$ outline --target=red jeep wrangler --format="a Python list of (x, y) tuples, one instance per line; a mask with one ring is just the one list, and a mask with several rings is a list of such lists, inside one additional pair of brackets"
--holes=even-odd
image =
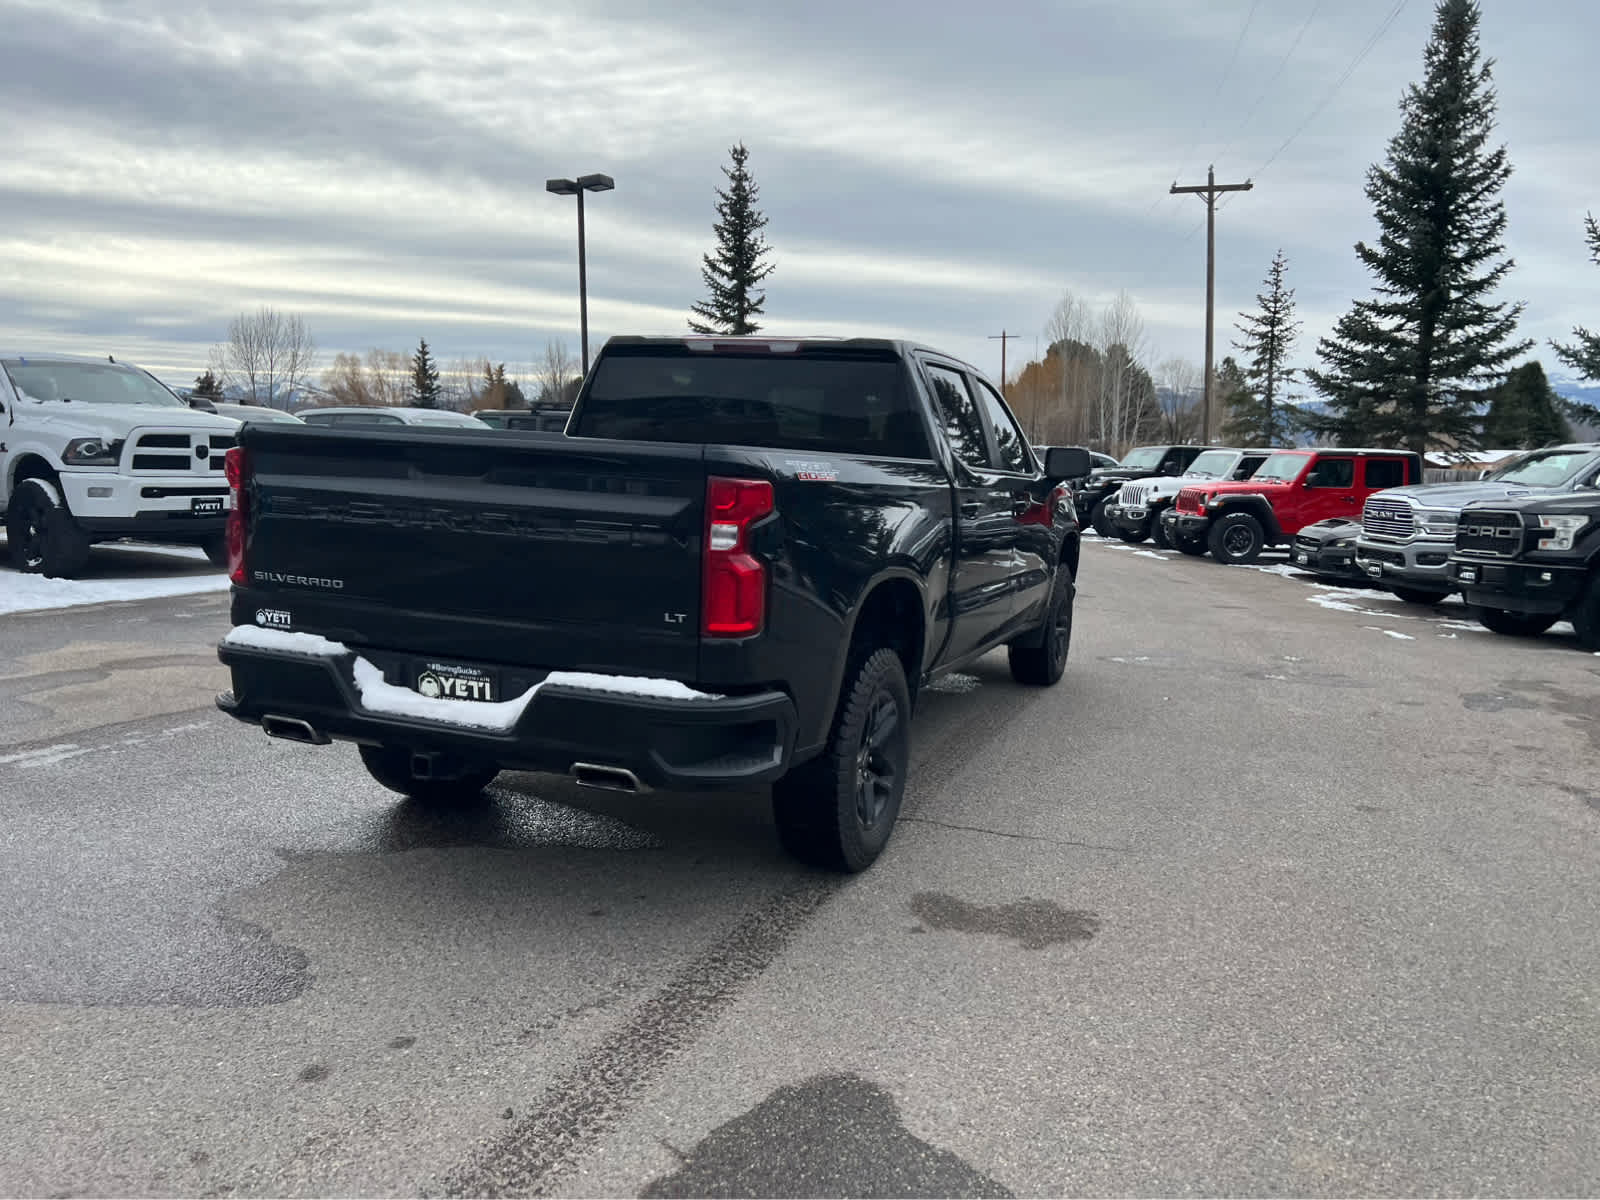
[(1419, 455), (1399, 450), (1312, 448), (1274, 453), (1248, 481), (1204, 483), (1181, 490), (1162, 520), (1172, 545), (1193, 556), (1210, 552), (1219, 563), (1250, 563), (1266, 546), (1288, 544), (1302, 527), (1334, 516), (1360, 520), (1365, 499), (1376, 490), (1422, 482), (1422, 463)]

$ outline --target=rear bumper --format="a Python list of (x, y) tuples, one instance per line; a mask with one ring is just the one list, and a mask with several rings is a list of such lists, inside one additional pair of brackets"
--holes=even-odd
[(1583, 567), (1541, 564), (1499, 563), (1451, 557), (1447, 569), (1448, 586), (1460, 589), (1467, 604), (1517, 613), (1562, 614), (1582, 596), (1587, 576)]
[(1380, 582), (1448, 592), (1455, 587), (1445, 570), (1453, 543), (1445, 540), (1420, 540), (1404, 543), (1379, 542), (1358, 536), (1356, 547), (1356, 564), (1367, 577)]
[(504, 731), (471, 728), (422, 716), (404, 716), (367, 709), (355, 681), (356, 655), (301, 654), (222, 643), (218, 658), (231, 669), (233, 688), (217, 697), (218, 708), (241, 721), (259, 726), (265, 716), (288, 717), (306, 722), (316, 733), (335, 740), (398, 745), (511, 769), (570, 773), (577, 764), (622, 768), (652, 788), (671, 790), (734, 789), (771, 782), (785, 773), (793, 755), (797, 724), (793, 700), (778, 691), (685, 700), (541, 683), (514, 724)]

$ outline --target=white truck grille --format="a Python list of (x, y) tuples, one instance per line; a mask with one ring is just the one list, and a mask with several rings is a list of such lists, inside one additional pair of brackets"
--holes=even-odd
[(1398, 539), (1409, 539), (1415, 532), (1413, 509), (1403, 501), (1374, 497), (1368, 500), (1364, 507), (1362, 521), (1363, 532), (1371, 536)]
[(132, 434), (124, 451), (126, 471), (135, 475), (152, 475), (191, 474), (207, 478), (222, 478), (225, 454), (235, 441), (232, 435), (211, 433), (201, 430), (140, 429)]

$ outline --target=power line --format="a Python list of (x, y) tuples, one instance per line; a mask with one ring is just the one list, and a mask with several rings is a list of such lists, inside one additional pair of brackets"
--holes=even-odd
[(1308, 14), (1295, 35), (1289, 47), (1241, 122), (1238, 131), (1215, 158), (1224, 159), (1237, 141), (1240, 134), (1246, 129), (1288, 64), (1323, 5), (1324, 0), (1315, 0)]
[[(1182, 171), (1208, 128), (1216, 107), (1216, 103), (1237, 61), (1242, 44), (1261, 1), (1253, 0), (1238, 35), (1228, 62), (1216, 85), (1200, 129), (1184, 152), (1173, 174), (1176, 175)], [(1144, 215), (1149, 216), (1161, 202), (1162, 197), (1158, 195)]]
[(1327, 107), (1382, 37), (1394, 23), (1410, 0), (1396, 0), (1395, 4), (1383, 22), (1317, 106), (1252, 175), (1260, 173), (1270, 166)]

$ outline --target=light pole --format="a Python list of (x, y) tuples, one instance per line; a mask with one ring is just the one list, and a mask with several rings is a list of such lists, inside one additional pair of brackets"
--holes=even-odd
[(548, 192), (561, 195), (573, 195), (577, 197), (581, 344), (583, 376), (587, 376), (589, 362), (586, 288), (586, 258), (584, 212), (584, 192), (611, 190), (615, 186), (613, 178), (604, 174), (589, 174), (575, 179), (547, 179), (546, 188)]

